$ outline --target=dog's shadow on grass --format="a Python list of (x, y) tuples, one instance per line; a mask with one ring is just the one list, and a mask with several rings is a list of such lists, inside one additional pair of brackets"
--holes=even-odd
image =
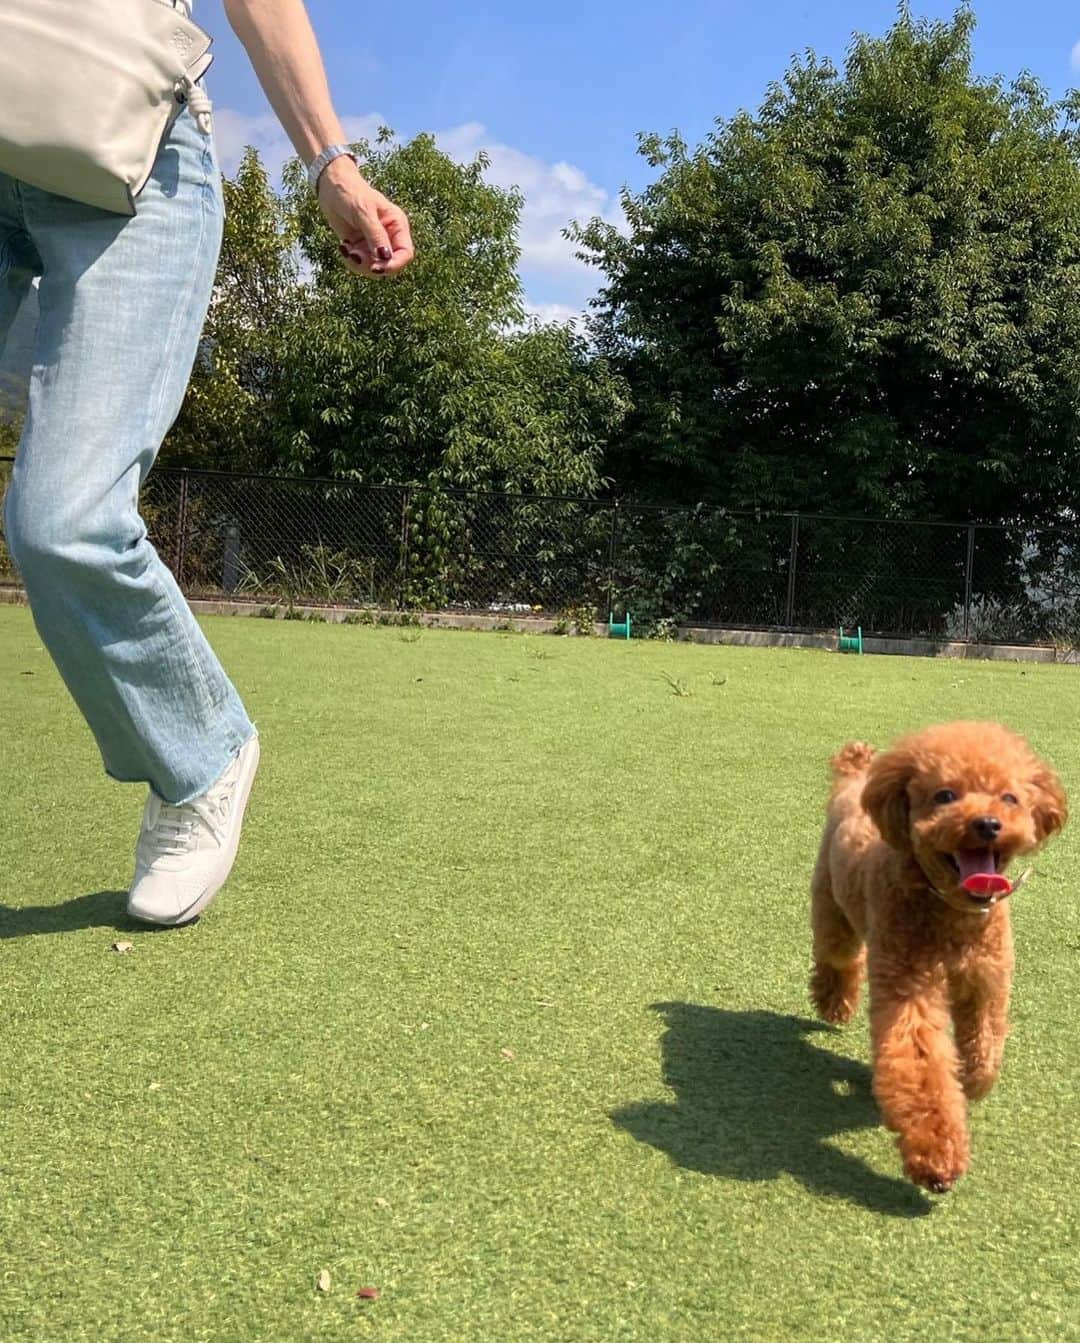
[(744, 1181), (766, 1181), (788, 1173), (811, 1191), (892, 1216), (912, 1218), (927, 1214), (935, 1205), (909, 1182), (876, 1172), (859, 1159), (840, 1150), (830, 1140), (843, 1133), (881, 1123), (871, 1092), (870, 1070), (864, 1064), (844, 1058), (815, 1042), (813, 1036), (829, 1037), (831, 1028), (810, 1020), (763, 1011), (732, 1011), (686, 1003), (654, 1004), (668, 1024), (662, 1043), (664, 1082), (676, 1093), (673, 1100), (634, 1104), (612, 1114), (613, 1121), (640, 1141), (664, 1151), (682, 1168)]
[(87, 894), (56, 905), (41, 905), (15, 908), (0, 904), (0, 940), (63, 933), (99, 927), (105, 927), (122, 932), (145, 928), (131, 919), (126, 912), (126, 892), (112, 890)]

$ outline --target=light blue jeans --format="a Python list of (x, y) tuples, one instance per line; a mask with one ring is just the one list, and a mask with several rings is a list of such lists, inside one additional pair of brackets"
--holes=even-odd
[(221, 243), (223, 212), (220, 179), (212, 144), (185, 111), (169, 134), (130, 220), (38, 190), (0, 173), (0, 347), (34, 276), (40, 276), (38, 324), (26, 422), (3, 512), (6, 542), (22, 576), (39, 633), (98, 742), (107, 772), (119, 781), (146, 782), (168, 803), (186, 802), (206, 792), (254, 730), (241, 703), (169, 572), (149, 542), (138, 508), (139, 489), (182, 403), (209, 302)]

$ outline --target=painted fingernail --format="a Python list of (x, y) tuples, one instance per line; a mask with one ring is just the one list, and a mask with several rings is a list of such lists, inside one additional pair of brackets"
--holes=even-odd
[(389, 261), (392, 257), (392, 252), (390, 248), (386, 246), (380, 246), (377, 250), (377, 254), (380, 259), (384, 261)]

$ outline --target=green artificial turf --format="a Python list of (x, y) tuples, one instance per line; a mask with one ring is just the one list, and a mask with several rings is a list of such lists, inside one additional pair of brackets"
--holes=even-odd
[(1018, 954), (1013, 1033), (1001, 1084), (974, 1114), (974, 1170), (947, 1199), (932, 1199), (906, 1184), (870, 1097), (865, 1013), (842, 1032), (815, 1025), (807, 1008), (807, 887), (821, 822), (826, 756), (850, 736), (883, 742), (902, 728), (958, 716), (999, 716), (1024, 731), (1080, 793), (1080, 668), (903, 659), (220, 619), (207, 628), (261, 727), (264, 759), (234, 880), (198, 925), (171, 933), (133, 930), (122, 912), (142, 794), (110, 783), (24, 612), (0, 608), (3, 824), (0, 845), (0, 1337), (7, 1343), (279, 1343), (367, 1338), (413, 1343), (620, 1340), (1058, 1340), (1077, 1337), (1080, 935), (1075, 873), (1080, 836), (1070, 830), (1044, 854), (1015, 908)]

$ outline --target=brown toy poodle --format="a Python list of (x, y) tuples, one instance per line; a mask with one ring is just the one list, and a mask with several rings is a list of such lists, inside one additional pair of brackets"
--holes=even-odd
[(1005, 873), (1013, 859), (1032, 852), (1065, 824), (1068, 804), (1056, 773), (1020, 737), (998, 724), (957, 722), (913, 733), (882, 754), (861, 743), (847, 745), (831, 762), (835, 777), (821, 849), (812, 881), (813, 970), (810, 995), (821, 1018), (834, 1024), (848, 1021), (855, 1011), (864, 964), (869, 978), (874, 1092), (886, 1126), (896, 1132), (906, 1174), (916, 1183), (939, 1193), (948, 1190), (969, 1166), (966, 1098), (979, 1099), (991, 1090), (1002, 1065), (1013, 962), (1013, 948)]

